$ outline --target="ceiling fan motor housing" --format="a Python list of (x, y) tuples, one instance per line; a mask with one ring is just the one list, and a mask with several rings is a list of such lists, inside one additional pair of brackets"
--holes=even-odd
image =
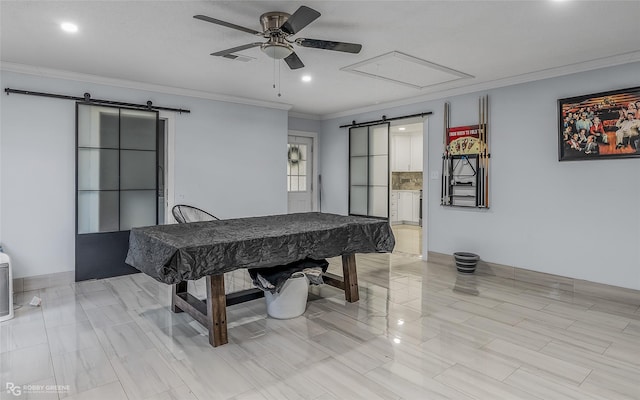
[(283, 59), (289, 56), (294, 51), (292, 46), (285, 39), (289, 34), (283, 31), (280, 27), (289, 19), (290, 14), (282, 12), (268, 12), (261, 15), (260, 20), (263, 30), (263, 36), (270, 40), (260, 46), (261, 50), (270, 57), (276, 59)]
[(273, 36), (274, 33), (280, 36), (289, 36), (281, 30), (281, 26), (290, 18), (290, 14), (282, 12), (268, 12), (260, 15), (260, 22), (264, 33), (264, 37), (268, 38)]

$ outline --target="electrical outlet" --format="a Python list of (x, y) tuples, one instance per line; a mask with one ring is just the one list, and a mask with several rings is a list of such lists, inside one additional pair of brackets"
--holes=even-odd
[(439, 176), (439, 171), (432, 171), (430, 176), (431, 176), (432, 181), (433, 180), (435, 180), (439, 179), (440, 175)]

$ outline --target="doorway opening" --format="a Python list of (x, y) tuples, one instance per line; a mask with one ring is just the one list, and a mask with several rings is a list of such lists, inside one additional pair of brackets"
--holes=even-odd
[(158, 143), (157, 166), (157, 177), (158, 181), (157, 186), (157, 196), (158, 202), (157, 213), (158, 225), (162, 225), (166, 224), (167, 201), (166, 184), (167, 179), (166, 174), (166, 143), (167, 137), (166, 133), (167, 129), (167, 119), (160, 118), (158, 122), (157, 143)]
[(290, 131), (288, 136), (287, 153), (287, 168), (286, 172), (288, 201), (288, 213), (298, 213), (318, 211), (318, 200), (315, 196), (317, 184), (317, 158), (315, 153), (317, 136), (315, 133), (305, 132)]
[(424, 180), (424, 168), (425, 162), (424, 149), (426, 142), (424, 138), (424, 121), (422, 117), (392, 121), (390, 127), (390, 184), (389, 188), (390, 208), (390, 220), (396, 241), (395, 252), (417, 256), (423, 256), (424, 209), (423, 199), (426, 199)]

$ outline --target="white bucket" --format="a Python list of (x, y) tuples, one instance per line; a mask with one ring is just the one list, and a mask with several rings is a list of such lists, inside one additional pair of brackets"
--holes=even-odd
[(14, 318), (13, 301), (13, 282), (11, 266), (11, 262), (9, 256), (4, 253), (0, 252), (0, 322)]
[(279, 293), (272, 294), (271, 292), (265, 292), (265, 296), (267, 307), (267, 312), (269, 316), (278, 319), (289, 319), (297, 317), (305, 313), (308, 296), (308, 289), (309, 283), (304, 273), (300, 272), (296, 272), (286, 281)]

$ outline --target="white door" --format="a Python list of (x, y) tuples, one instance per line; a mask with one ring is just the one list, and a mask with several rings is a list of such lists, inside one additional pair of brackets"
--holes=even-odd
[(312, 212), (313, 208), (313, 173), (312, 169), (313, 163), (313, 138), (309, 137), (295, 136), (288, 136), (287, 169), (288, 210), (291, 213)]

